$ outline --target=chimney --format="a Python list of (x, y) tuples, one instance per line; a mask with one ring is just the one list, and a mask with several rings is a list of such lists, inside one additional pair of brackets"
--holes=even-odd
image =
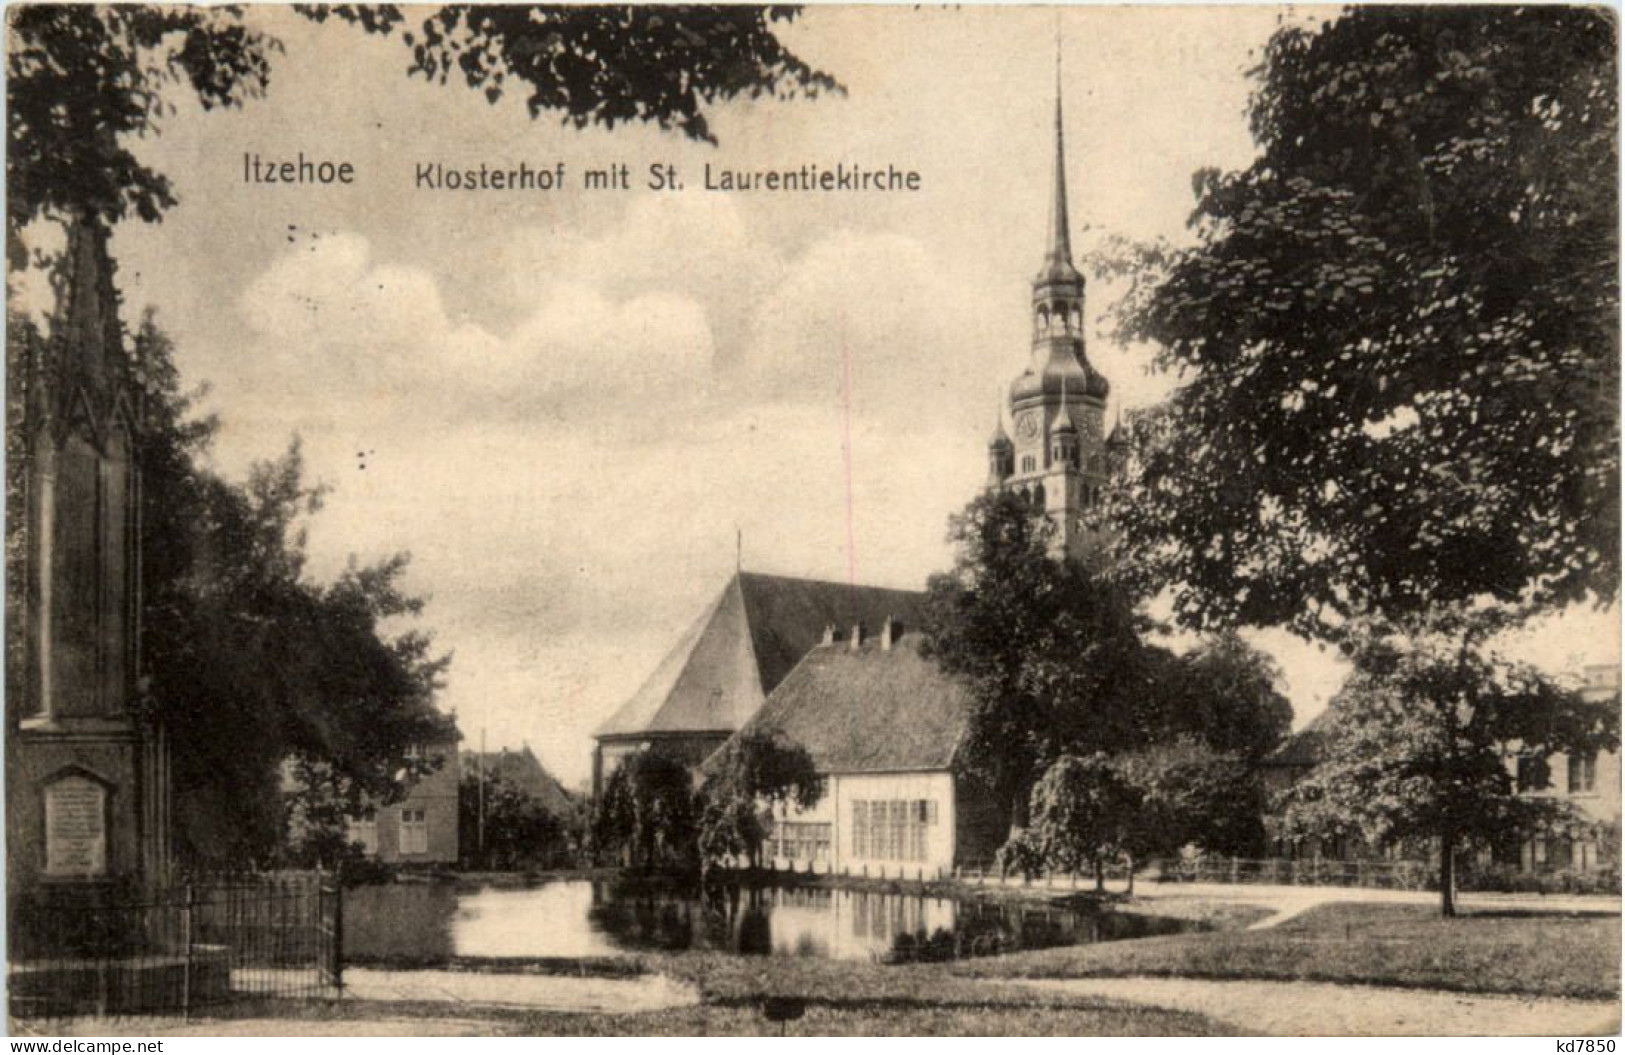
[(824, 646), (831, 646), (835, 644), (838, 639), (838, 632), (834, 624), (830, 623), (824, 627), (821, 644)]
[(883, 650), (890, 651), (896, 642), (903, 634), (903, 625), (896, 617), (888, 615), (883, 623), (881, 645)]
[(862, 646), (864, 635), (864, 627), (862, 623), (858, 622), (853, 625), (850, 640), (850, 649), (857, 652)]

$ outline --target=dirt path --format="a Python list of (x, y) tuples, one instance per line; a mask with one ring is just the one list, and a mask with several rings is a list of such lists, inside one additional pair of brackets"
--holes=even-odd
[(467, 1037), (490, 1036), (505, 1032), (501, 1023), (475, 1018), (436, 1018), (432, 1017), (307, 1019), (275, 1017), (182, 1020), (141, 1018), (111, 1019), (85, 1019), (51, 1024), (48, 1031), (32, 1031), (32, 1024), (24, 1024), (22, 1032), (13, 1024), (14, 1036), (75, 1037), (159, 1037), (184, 1036), (229, 1037)]
[[(1272, 914), (1250, 925), (1249, 930), (1270, 929), (1322, 904), (1338, 903), (1437, 904), (1439, 896), (1436, 892), (1330, 887), (1234, 884), (1166, 884), (1139, 883), (1134, 897), (1152, 907), (1158, 902), (1207, 901), (1252, 905), (1272, 910)], [(1519, 911), (1565, 913), (1621, 913), (1620, 898), (1594, 895), (1558, 895), (1469, 893), (1459, 895), (1458, 902), (1463, 911)]]
[(1484, 1036), (1613, 1034), (1619, 1032), (1620, 1006), (1617, 1002), (1463, 994), (1444, 991), (1299, 982), (1225, 981), (1167, 978), (1103, 978), (1095, 979), (1037, 980), (1020, 983), (1036, 988), (1073, 995), (1100, 996), (1158, 1008), (1195, 1012), (1251, 1033), (1286, 1036)]
[(345, 972), (346, 998), (359, 1001), (437, 1003), (559, 1011), (627, 1013), (688, 1006), (699, 1002), (699, 994), (693, 987), (658, 974), (627, 978), (608, 978), (426, 970), (414, 971), (387, 971), (351, 968)]

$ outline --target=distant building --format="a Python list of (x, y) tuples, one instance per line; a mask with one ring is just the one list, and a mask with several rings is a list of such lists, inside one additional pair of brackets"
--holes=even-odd
[[(1617, 860), (1621, 813), (1621, 772), (1618, 752), (1603, 752), (1573, 757), (1560, 754), (1542, 757), (1508, 751), (1505, 764), (1520, 793), (1535, 798), (1558, 798), (1573, 804), (1582, 822), (1568, 832), (1538, 837), (1496, 849), (1493, 858), (1531, 872), (1569, 870), (1589, 873)], [(1262, 778), (1272, 798), (1305, 777), (1324, 758), (1325, 736), (1331, 713), (1324, 711), (1259, 765)], [(1327, 840), (1274, 838), (1275, 853), (1289, 857), (1328, 857), (1346, 859), (1428, 855), (1427, 847), (1383, 853), (1354, 838)], [(1595, 702), (1619, 697), (1621, 687), (1620, 665), (1593, 665), (1583, 672), (1582, 695)]]
[(986, 860), (1005, 838), (1008, 819), (961, 770), (959, 754), (968, 726), (972, 700), (967, 687), (920, 653), (920, 634), (907, 632), (900, 622), (887, 619), (874, 634), (855, 629), (843, 635), (830, 628), (821, 641), (773, 691), (745, 729), (778, 734), (806, 748), (825, 783), (823, 797), (811, 809), (780, 809), (767, 852), (787, 866), (927, 876), (966, 860)]
[(505, 748), (492, 752), (465, 751), (462, 755), (462, 773), (471, 775), (483, 772), (488, 779), (494, 779), (521, 791), (540, 804), (556, 818), (565, 819), (574, 810), (574, 797), (546, 769), (527, 745), (516, 751)]
[(889, 616), (914, 620), (922, 594), (885, 588), (739, 572), (633, 696), (596, 731), (593, 764), (593, 794), (601, 794), (603, 783), (628, 755), (657, 745), (696, 767), (754, 715), (768, 695), (821, 638), (826, 625), (849, 626), (860, 623), (875, 629)]
[[(1554, 870), (1593, 871), (1606, 862), (1604, 858), (1611, 853), (1617, 861), (1621, 814), (1621, 772), (1618, 752), (1603, 752), (1580, 756), (1552, 755), (1539, 767), (1529, 757), (1512, 757), (1507, 761), (1521, 793), (1540, 798), (1560, 798), (1569, 802), (1584, 820), (1580, 827), (1560, 835), (1527, 840), (1518, 847), (1518, 863), (1524, 871), (1549, 871)], [(1593, 703), (1620, 698), (1622, 669), (1616, 665), (1590, 665), (1583, 671), (1582, 694)], [(1545, 776), (1544, 787), (1538, 778)]]
[(369, 856), (389, 864), (456, 864), (459, 850), (459, 817), (458, 800), (461, 772), (457, 735), (454, 729), (449, 737), (414, 749), (414, 756), (441, 760), (440, 768), (415, 780), (405, 798), (396, 804), (378, 807), (370, 817), (349, 821), (349, 836), (352, 841), (362, 844)]

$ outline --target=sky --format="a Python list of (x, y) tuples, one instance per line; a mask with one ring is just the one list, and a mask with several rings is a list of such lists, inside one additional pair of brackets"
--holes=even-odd
[[(531, 748), (570, 786), (589, 774), (591, 730), (631, 694), (742, 561), (747, 570), (916, 588), (950, 561), (946, 522), (984, 483), (986, 442), (1005, 387), (1027, 357), (1029, 282), (1043, 255), (1058, 25), (1062, 38), (1068, 174), (1075, 245), (1110, 235), (1186, 241), (1195, 170), (1248, 164), (1247, 72), (1279, 19), (1320, 17), (1268, 7), (812, 8), (782, 35), (794, 50), (844, 83), (847, 94), (806, 101), (738, 101), (709, 111), (718, 147), (648, 127), (572, 130), (508, 97), (493, 105), (469, 89), (408, 78), (403, 44), (256, 6), (246, 17), (282, 41), (266, 96), (232, 112), (182, 105), (136, 151), (171, 178), (181, 203), (158, 225), (123, 224), (113, 241), (127, 322), (153, 306), (189, 382), (210, 385), (204, 405), (222, 419), (212, 466), (233, 478), (300, 438), (310, 474), (331, 488), (324, 509), (307, 524), (313, 577), (404, 550), (413, 555), (408, 585), (430, 598), (422, 622), (454, 657), (443, 698), (471, 743)], [(921, 173), (919, 193), (729, 195), (700, 188), (704, 167), (894, 166)], [(1569, 665), (1615, 657), (1617, 613), (1580, 612), (1533, 629), (1513, 647)], [(512, 166), (567, 166), (564, 189), (461, 193), (413, 186), (418, 164)], [(1277, 632), (1254, 635), (1280, 662), (1299, 726), (1321, 709), (1344, 675), (1331, 656)], [(1112, 382), (1114, 407), (1141, 407), (1169, 391), (1142, 348), (1120, 348), (1095, 332), (1088, 356)], [(299, 156), (354, 166), (351, 186), (265, 186), (243, 181), (243, 154), (290, 161)], [(583, 169), (626, 162), (636, 175), (630, 191), (583, 190)], [(636, 176), (655, 163), (678, 168), (683, 191), (649, 191)], [(1120, 290), (1092, 284), (1088, 312), (1099, 320)]]

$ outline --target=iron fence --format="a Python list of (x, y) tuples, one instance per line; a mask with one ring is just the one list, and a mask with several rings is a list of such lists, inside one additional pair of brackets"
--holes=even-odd
[(1431, 862), (1411, 860), (1344, 860), (1329, 858), (1277, 859), (1248, 859), (1208, 855), (1192, 859), (1166, 859), (1156, 863), (1153, 873), (1159, 882), (1177, 882), (1354, 887), (1375, 889), (1416, 890), (1437, 889), (1437, 866)]
[(41, 888), (10, 900), (8, 986), (11, 1014), (23, 1017), (97, 1016), (189, 1012), (246, 998), (306, 998), (336, 996), (342, 989), (343, 891), (335, 876), (316, 872), (277, 872), (207, 877), (155, 890), (66, 885)]

